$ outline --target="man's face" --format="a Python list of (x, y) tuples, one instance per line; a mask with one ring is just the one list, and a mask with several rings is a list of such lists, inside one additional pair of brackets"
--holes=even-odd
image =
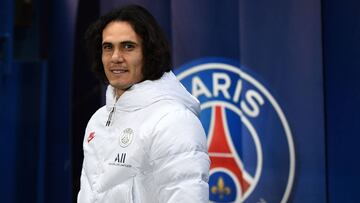
[(105, 73), (107, 78), (109, 82), (116, 90), (117, 96), (119, 96), (128, 88), (134, 84), (140, 82), (143, 78), (142, 69), (143, 63), (142, 44), (142, 40), (135, 32), (132, 27), (128, 22), (122, 21), (113, 21), (108, 24), (104, 29), (102, 35), (102, 61), (104, 68)]

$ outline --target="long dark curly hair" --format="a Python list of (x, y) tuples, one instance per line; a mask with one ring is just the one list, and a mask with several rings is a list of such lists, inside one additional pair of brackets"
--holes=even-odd
[(95, 74), (103, 81), (108, 84), (109, 83), (106, 77), (102, 61), (102, 33), (104, 29), (110, 22), (117, 21), (122, 21), (127, 22), (132, 26), (134, 30), (142, 39), (142, 52), (144, 58), (142, 70), (143, 78), (145, 80), (155, 80), (160, 78), (165, 72), (169, 72), (171, 69), (171, 56), (169, 44), (161, 28), (153, 16), (144, 8), (138, 5), (128, 5), (126, 6), (115, 9), (101, 17), (91, 25), (90, 25), (85, 34), (85, 40), (86, 46), (91, 63), (91, 67)]

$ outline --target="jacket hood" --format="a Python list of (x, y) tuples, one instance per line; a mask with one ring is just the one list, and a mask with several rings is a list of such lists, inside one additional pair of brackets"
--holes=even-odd
[(188, 92), (178, 80), (172, 71), (165, 73), (160, 79), (152, 81), (148, 80), (136, 84), (127, 90), (121, 95), (117, 101), (116, 101), (114, 88), (110, 84), (107, 88), (106, 93), (106, 106), (108, 110), (115, 106), (117, 110), (129, 111), (133, 111), (141, 109), (152, 104), (161, 100), (175, 100), (180, 103), (186, 106), (190, 110), (197, 116), (201, 115), (200, 114), (200, 104), (198, 100)]

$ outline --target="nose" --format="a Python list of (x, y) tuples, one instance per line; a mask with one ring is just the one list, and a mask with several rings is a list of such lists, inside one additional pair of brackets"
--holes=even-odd
[(115, 49), (111, 57), (111, 61), (114, 63), (116, 63), (123, 62), (124, 58), (123, 59), (123, 55), (121, 51), (117, 49)]

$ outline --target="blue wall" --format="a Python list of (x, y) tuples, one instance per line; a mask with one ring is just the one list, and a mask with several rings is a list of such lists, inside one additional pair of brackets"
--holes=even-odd
[[(295, 144), (296, 160), (295, 179), (288, 202), (357, 202), (357, 186), (360, 179), (357, 173), (360, 169), (357, 151), (359, 141), (360, 85), (358, 78), (360, 74), (360, 2), (354, 0), (334, 1), (306, 0), (302, 1), (290, 0), (267, 1), (253, 0), (231, 0), (227, 1), (203, 0), (169, 1), (165, 0), (149, 1), (141, 0), (133, 1), (109, 0), (99, 2), (99, 13), (103, 13), (118, 5), (133, 2), (143, 5), (149, 9), (159, 21), (172, 44), (175, 69), (194, 60), (205, 57), (222, 57), (236, 60), (260, 76), (280, 103), (291, 127)], [(21, 43), (13, 43), (15, 17), (12, 8), (16, 5), (11, 0), (0, 0), (0, 157), (2, 161), (0, 168), (0, 202), (70, 202), (75, 199), (78, 187), (75, 183), (79, 176), (82, 157), (71, 155), (81, 153), (81, 135), (73, 133), (82, 130), (72, 131), (74, 125), (83, 126), (87, 121), (86, 116), (76, 117), (72, 108), (76, 106), (73, 92), (78, 92), (74, 86), (80, 82), (72, 77), (82, 77), (73, 71), (75, 54), (84, 54), (75, 44), (75, 35), (78, 6), (78, 0), (55, 0), (48, 2), (44, 0), (33, 1), (34, 18), (32, 27), (22, 28), (31, 34)], [(91, 88), (99, 94), (101, 88), (97, 82), (91, 82)], [(34, 46), (33, 53), (29, 53), (29, 45)], [(83, 111), (93, 111), (94, 105)], [(100, 101), (93, 101), (96, 105), (100, 105)], [(81, 15), (95, 15), (89, 13)]]
[[(71, 202), (70, 129), (70, 95), (73, 47), (73, 34), (75, 18), (76, 1), (54, 1), (50, 2), (39, 0), (26, 3), (22, 1), (10, 1), (0, 0), (1, 14), (1, 26), (8, 25), (1, 28), (0, 36), (9, 35), (16, 43), (1, 41), (1, 62), (0, 73), (1, 92), (0, 136), (1, 140), (0, 145), (2, 163), (1, 167), (0, 202)], [(30, 20), (25, 19), (26, 22), (19, 22), (19, 18), (24, 20), (24, 13), (30, 13)], [(2, 57), (3, 52), (10, 58)]]
[(323, 30), (325, 85), (325, 94), (326, 114), (327, 124), (326, 128), (327, 134), (327, 167), (328, 189), (328, 197), (331, 202), (355, 202), (358, 198), (358, 184), (360, 180), (359, 172), (360, 168), (358, 153), (360, 139), (359, 135), (360, 129), (360, 106), (360, 82), (359, 78), (360, 74), (360, 2), (350, 0), (340, 1), (330, 0), (323, 3)]

